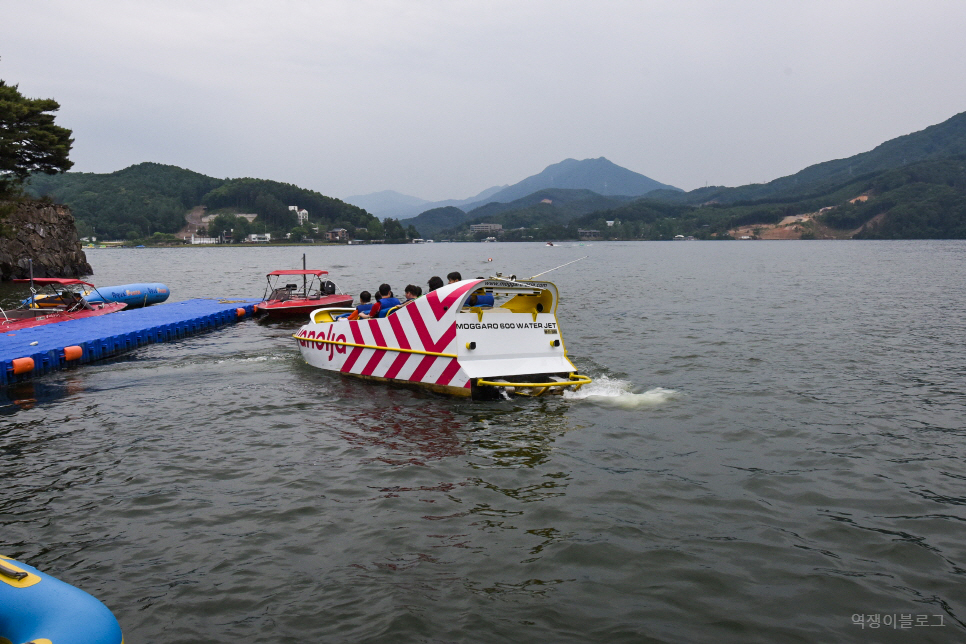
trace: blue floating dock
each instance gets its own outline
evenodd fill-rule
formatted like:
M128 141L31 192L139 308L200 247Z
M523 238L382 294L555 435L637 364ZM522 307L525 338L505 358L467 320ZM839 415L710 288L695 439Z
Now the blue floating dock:
M253 307L261 300L251 299L192 299L103 315L34 327L0 334L0 386L60 369L72 364L85 363L118 355L145 345L176 340L232 323L253 315ZM33 372L15 375L13 360L26 357L32 358L34 363ZM82 353L79 358L69 361L65 356L65 347L81 346Z

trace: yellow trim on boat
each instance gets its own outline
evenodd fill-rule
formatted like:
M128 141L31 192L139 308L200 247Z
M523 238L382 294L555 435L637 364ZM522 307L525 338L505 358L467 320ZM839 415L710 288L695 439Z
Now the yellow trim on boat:
M0 574L0 581L16 588L27 588L41 582L42 578L19 567L14 561L7 557L0 555L1 565L4 569Z
M527 388L548 388L556 386L575 386L578 388L584 385L591 383L592 379L587 376L571 373L569 376L570 380L557 382L533 383L525 383L490 381L482 379L477 379L477 385L504 387Z
M308 338L296 335L291 336L298 340L327 344L332 344L342 346L355 347L378 350L384 350L423 355L441 357L458 358L457 354L442 353L385 346L359 344L326 339L312 338Z

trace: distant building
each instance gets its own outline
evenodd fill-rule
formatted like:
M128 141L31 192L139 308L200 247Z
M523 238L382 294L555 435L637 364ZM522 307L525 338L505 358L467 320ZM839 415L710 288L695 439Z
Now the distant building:
M192 234L190 238L190 244L194 245L209 244L216 244L220 241L218 238L208 237L203 237ZM185 238L185 242L189 242L189 238Z
M327 241L334 242L348 241L348 231L343 228L338 228L326 232L325 237Z
M271 241L271 234L265 233L267 234L249 234L246 239L247 242L252 243L267 243Z
M502 232L502 224L487 223L471 224L469 229L473 232L486 232L490 233L495 232Z
M614 220L610 220L605 222L608 227L613 227L615 223L615 221Z
M541 201L540 203L548 204L552 204L553 202L551 199L547 198L546 198L542 200Z
M288 209L296 213L298 218L298 225L301 226L308 220L308 211L304 209L299 209L298 206L289 206Z
M599 230L588 229L586 230L582 229L578 229L578 234L581 240L586 240L601 239L601 234Z

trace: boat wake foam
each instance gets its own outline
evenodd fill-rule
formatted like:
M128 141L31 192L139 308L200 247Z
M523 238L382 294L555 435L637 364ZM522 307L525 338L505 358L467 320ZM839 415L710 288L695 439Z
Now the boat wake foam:
M632 392L632 383L618 379L611 379L605 375L595 379L593 383L586 385L575 391L564 392L564 398L570 400L584 400L598 404L626 409L638 409L658 406L680 395L676 390L658 387L639 393Z

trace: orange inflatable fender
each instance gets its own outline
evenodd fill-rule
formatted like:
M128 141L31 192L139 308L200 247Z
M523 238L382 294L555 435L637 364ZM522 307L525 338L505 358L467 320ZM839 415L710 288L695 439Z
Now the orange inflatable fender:
M16 375L28 373L33 371L35 364L33 358L29 357L23 357L12 360L13 372Z
M83 355L83 351L82 347L77 345L69 346L64 348L64 357L66 361L71 361L80 359Z

